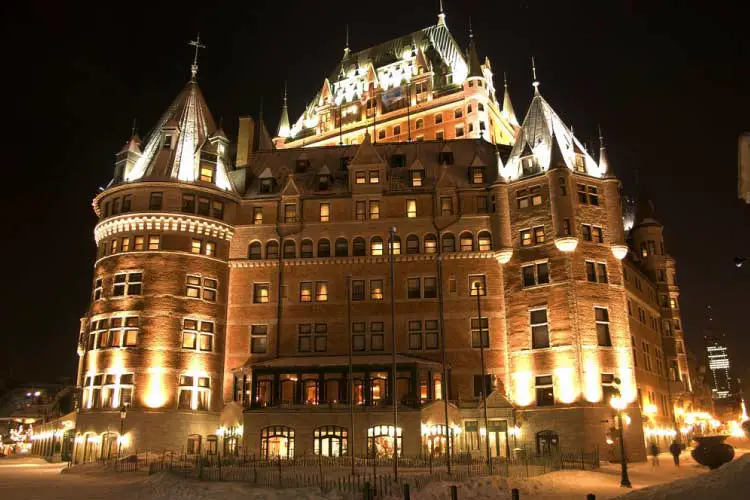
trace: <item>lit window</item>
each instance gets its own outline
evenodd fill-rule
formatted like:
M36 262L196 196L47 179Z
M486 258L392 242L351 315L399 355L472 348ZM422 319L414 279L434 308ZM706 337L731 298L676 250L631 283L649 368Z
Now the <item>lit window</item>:
M470 173L471 182L474 184L480 184L484 183L484 170L480 167L472 167Z
M445 234L442 239L442 253L451 253L455 252L456 248L455 243L455 237L451 234Z
M117 239L113 239L112 241L111 239L109 253L112 254L113 254L117 253L118 245L118 241Z
M205 243L205 250L204 252L206 256L215 256L216 244L213 242L209 241Z
M486 280L485 276L481 275L470 275L469 280L470 296L478 296L476 295L485 296L487 293L486 284Z
M253 224L258 225L263 224L263 208L261 207L254 207L253 210Z
M251 353L255 353L255 354L267 352L267 341L268 343L267 334L268 329L267 325L251 325L250 347Z
M582 237L584 241L592 241L592 235L591 226L587 224L582 224Z
M143 251L145 248L145 237L143 236L135 236L134 239L134 250L137 251Z
M198 239L192 239L191 242L191 253L196 254L201 254L202 252L202 241Z
M428 234L424 240L424 252L427 254L433 254L437 253L437 239L433 234Z
M142 272L128 272L124 273L119 273L114 276L113 294L112 295L116 297L121 296L141 295L142 291Z
M370 254L374 256L383 256L383 242L382 238L376 236L371 239L371 249Z
M121 251L124 252L128 252L130 249L130 238L128 237L123 237L122 240Z
M380 179L378 170L372 170L370 171L369 172L369 183L372 184L379 184Z
M421 278L407 278L407 297L410 299L417 299L421 298Z
M284 204L284 223L297 223L297 208L296 204L292 203L293 204Z
M521 245L524 246L528 246L532 245L533 241L532 240L532 233L530 229L525 229L527 230L522 230L520 233Z
M355 219L358 220L366 220L366 202L364 201L356 201L355 206Z
M417 204L415 199L407 199L406 203L407 209L407 217L410 218L416 218L417 216Z
M380 213L379 206L380 208L379 201L375 200L372 200L371 202L370 200L369 211L369 218L372 220L380 219L379 218Z
M492 247L491 235L487 232L480 232L478 238L478 247L479 251L491 251Z
M549 330L548 325L547 312L546 308L531 310L530 313L530 323L532 338L532 349L546 348L550 346Z
M540 285L549 283L550 280L549 275L549 264L546 262L541 262L539 263L522 266L522 272L523 286L526 287Z
M156 235L150 235L148 238L148 250L159 250L160 246L160 236Z
M182 349L198 350L210 353L213 349L214 323L210 321L205 321L193 319L184 319L182 333Z
M214 218L219 219L223 219L224 204L222 202L218 201L212 201L212 212L211 216Z
M102 297L103 280L101 277L97 277L95 280L93 296L93 301L100 300Z
M400 237L394 235L392 243L389 238L389 249L393 255L400 255L401 253L401 242Z
M424 171L420 170L414 170L410 172L411 184L412 187L420 187L423 185Z
M545 240L545 230L543 226L533 227L535 244L539 244L544 242Z
M473 236L469 233L462 233L459 240L460 247L460 251L464 252L465 251L474 251L474 243Z
M201 298L207 301L212 302L216 302L218 282L212 278L202 278L201 276L191 275L187 275L186 280L186 296L192 298Z
M204 182L208 182L210 183L214 182L214 175L215 171L213 166L203 164L200 168L200 180Z
M312 302L313 282L300 282L300 302Z
M268 303L269 301L270 284L264 283L256 283L253 287L253 303Z
M383 300L384 282L381 278L376 280L370 280L370 300Z
M452 201L453 201L451 197L440 197L441 216L449 216L453 214L453 205Z
M321 203L320 206L320 221L323 222L329 222L330 220L330 204L328 203Z
M189 410L200 410L204 411L209 409L210 403L210 378L190 375L181 375L179 382L180 388L178 400L178 409Z
M315 281L315 300L318 302L324 302L328 301L328 285L327 281Z

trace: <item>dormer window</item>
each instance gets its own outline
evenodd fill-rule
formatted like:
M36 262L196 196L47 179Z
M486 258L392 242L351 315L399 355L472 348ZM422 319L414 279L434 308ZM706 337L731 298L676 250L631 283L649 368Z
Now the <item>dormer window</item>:
M422 187L424 179L424 170L414 170L410 172L411 187Z
M355 184L366 184L367 180L366 179L366 175L364 171L359 171L355 172Z
M163 146L164 149L171 149L172 147L173 136L171 135L165 135Z
M405 167L406 163L406 155L404 154L393 154L391 157L391 168L401 168Z
M438 156L438 160L439 164L453 165L454 161L454 157L453 152L449 151L442 151L444 152L439 152Z
M202 165L200 169L200 180L204 182L213 183L215 174L215 167L211 165Z
M345 172L348 168L348 166L351 161L351 157L340 157L339 169Z
M310 166L310 160L306 159L298 159L296 163L296 173L303 173L307 171L307 170Z
M327 191L330 187L330 176L328 175L319 175L318 180L318 190L321 191Z
M538 169L534 155L530 155L522 158L521 159L522 170L524 175L529 175L537 173Z
M273 179L271 178L262 178L261 181L260 188L260 192L264 194L268 194L272 192L273 188Z
M583 155L579 154L575 156L575 171L581 173L586 173L585 163L585 159Z
M473 184L484 184L484 169L480 167L472 167L469 172L470 176L470 182Z

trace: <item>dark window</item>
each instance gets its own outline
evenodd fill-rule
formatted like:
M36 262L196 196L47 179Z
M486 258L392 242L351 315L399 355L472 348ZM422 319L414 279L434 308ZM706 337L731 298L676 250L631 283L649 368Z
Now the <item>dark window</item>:
M279 246L278 242L274 241L269 241L266 246L266 259L270 260L274 260L278 259L279 253Z
M537 376L535 381L536 383L536 400L537 406L550 406L554 405L554 397L553 380L551 374L546 376Z
M358 237L353 240L353 256L366 256L366 243L364 239L360 237Z
M454 157L453 152L447 151L443 151L445 152L439 152L438 156L438 160L439 164L453 165L454 161Z
M361 301L365 299L365 280L352 280L351 285L352 283L352 300L357 301Z
M348 241L343 238L338 238L335 243L335 257L348 257Z
M582 237L584 241L592 241L592 235L591 226L587 224L583 224L582 227Z
M261 247L262 247L260 242L254 242L249 245L248 258L251 260L261 260Z
M414 235L409 235L406 240L406 254L420 254L420 245L418 236Z
M594 307L598 344L600 346L612 346L609 326L609 322L608 309L600 307Z
M191 194L183 194L182 199L182 212L189 213L195 213L196 208L195 201L195 196Z
M313 258L313 242L309 239L304 239L301 244L301 258Z
M597 281L596 274L596 268L595 263L590 261L586 261L585 263L587 280L590 282L595 282Z
M482 391L484 388L484 392L485 398L491 391L491 375L473 375L473 383L474 397L478 398L482 396ZM482 384L482 379L484 379L484 384Z
M122 213L131 212L132 195L124 195L122 201Z
M445 234L442 239L442 253L450 253L455 252L455 237L451 234ZM429 253L431 252L426 252Z
M407 297L410 299L417 299L421 298L421 282L420 278L407 278Z
M292 240L288 240L284 242L283 249L283 257L286 259L292 259L296 258L296 243Z
M437 298L437 278L433 277L424 277L424 298Z
M530 311L530 321L532 337L532 348L536 349L541 348L546 348L550 346L550 342L547 315L547 308L543 309L539 309Z
M210 216L210 202L208 198L200 197L198 199L198 214L204 216Z
M327 239L321 239L318 243L317 257L330 257L330 241Z
M214 218L219 219L223 219L224 208L224 204L222 202L218 201L212 201L212 212L211 216Z
M391 167L394 168L401 168L405 167L406 163L406 155L404 154L393 154L391 157Z
M489 337L488 318L482 317L480 323L480 318L473 318L470 320L471 330L472 347L477 348L481 347L485 348L489 348ZM480 337L482 345L480 347Z

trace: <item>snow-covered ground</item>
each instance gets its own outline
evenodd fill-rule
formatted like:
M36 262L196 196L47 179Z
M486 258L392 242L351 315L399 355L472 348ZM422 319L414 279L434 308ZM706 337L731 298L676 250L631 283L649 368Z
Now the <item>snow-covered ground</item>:
M113 474L92 464L60 473L65 465L48 463L36 458L0 459L0 499L27 500L61 499L125 500L342 500L348 497L335 492L322 493L316 488L283 490L255 488L248 484L239 482L215 482L187 480L168 474L147 475L143 473L127 473ZM654 467L647 463L630 465L630 478L635 489L644 488L625 495L622 500L671 500L681 498L708 498L715 500L743 498L750 489L750 454L746 454L718 470L710 472L694 463L688 454L683 454L681 467L677 468L672 463L671 457L662 454L660 466ZM558 471L530 479L480 478L457 484L459 499L494 500L510 500L510 488L519 488L521 500L572 499L585 499L587 493L595 493L598 500L615 498L628 492L619 486L620 469L618 464L605 464L597 471ZM449 482L436 482L411 495L414 500L436 500L449 499Z

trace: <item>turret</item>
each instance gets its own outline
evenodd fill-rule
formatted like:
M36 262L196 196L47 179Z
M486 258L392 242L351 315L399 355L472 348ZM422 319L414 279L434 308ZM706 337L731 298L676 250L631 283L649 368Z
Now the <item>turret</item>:
M121 150L117 153L115 163L115 170L113 179L113 183L116 184L122 182L130 173L135 166L137 162L142 156L142 152L140 147L141 143L140 139L135 131L131 137L125 144Z
M284 93L282 109L281 113L277 132L277 136L285 139L291 136L291 132L288 115L287 94L286 82L284 88Z

